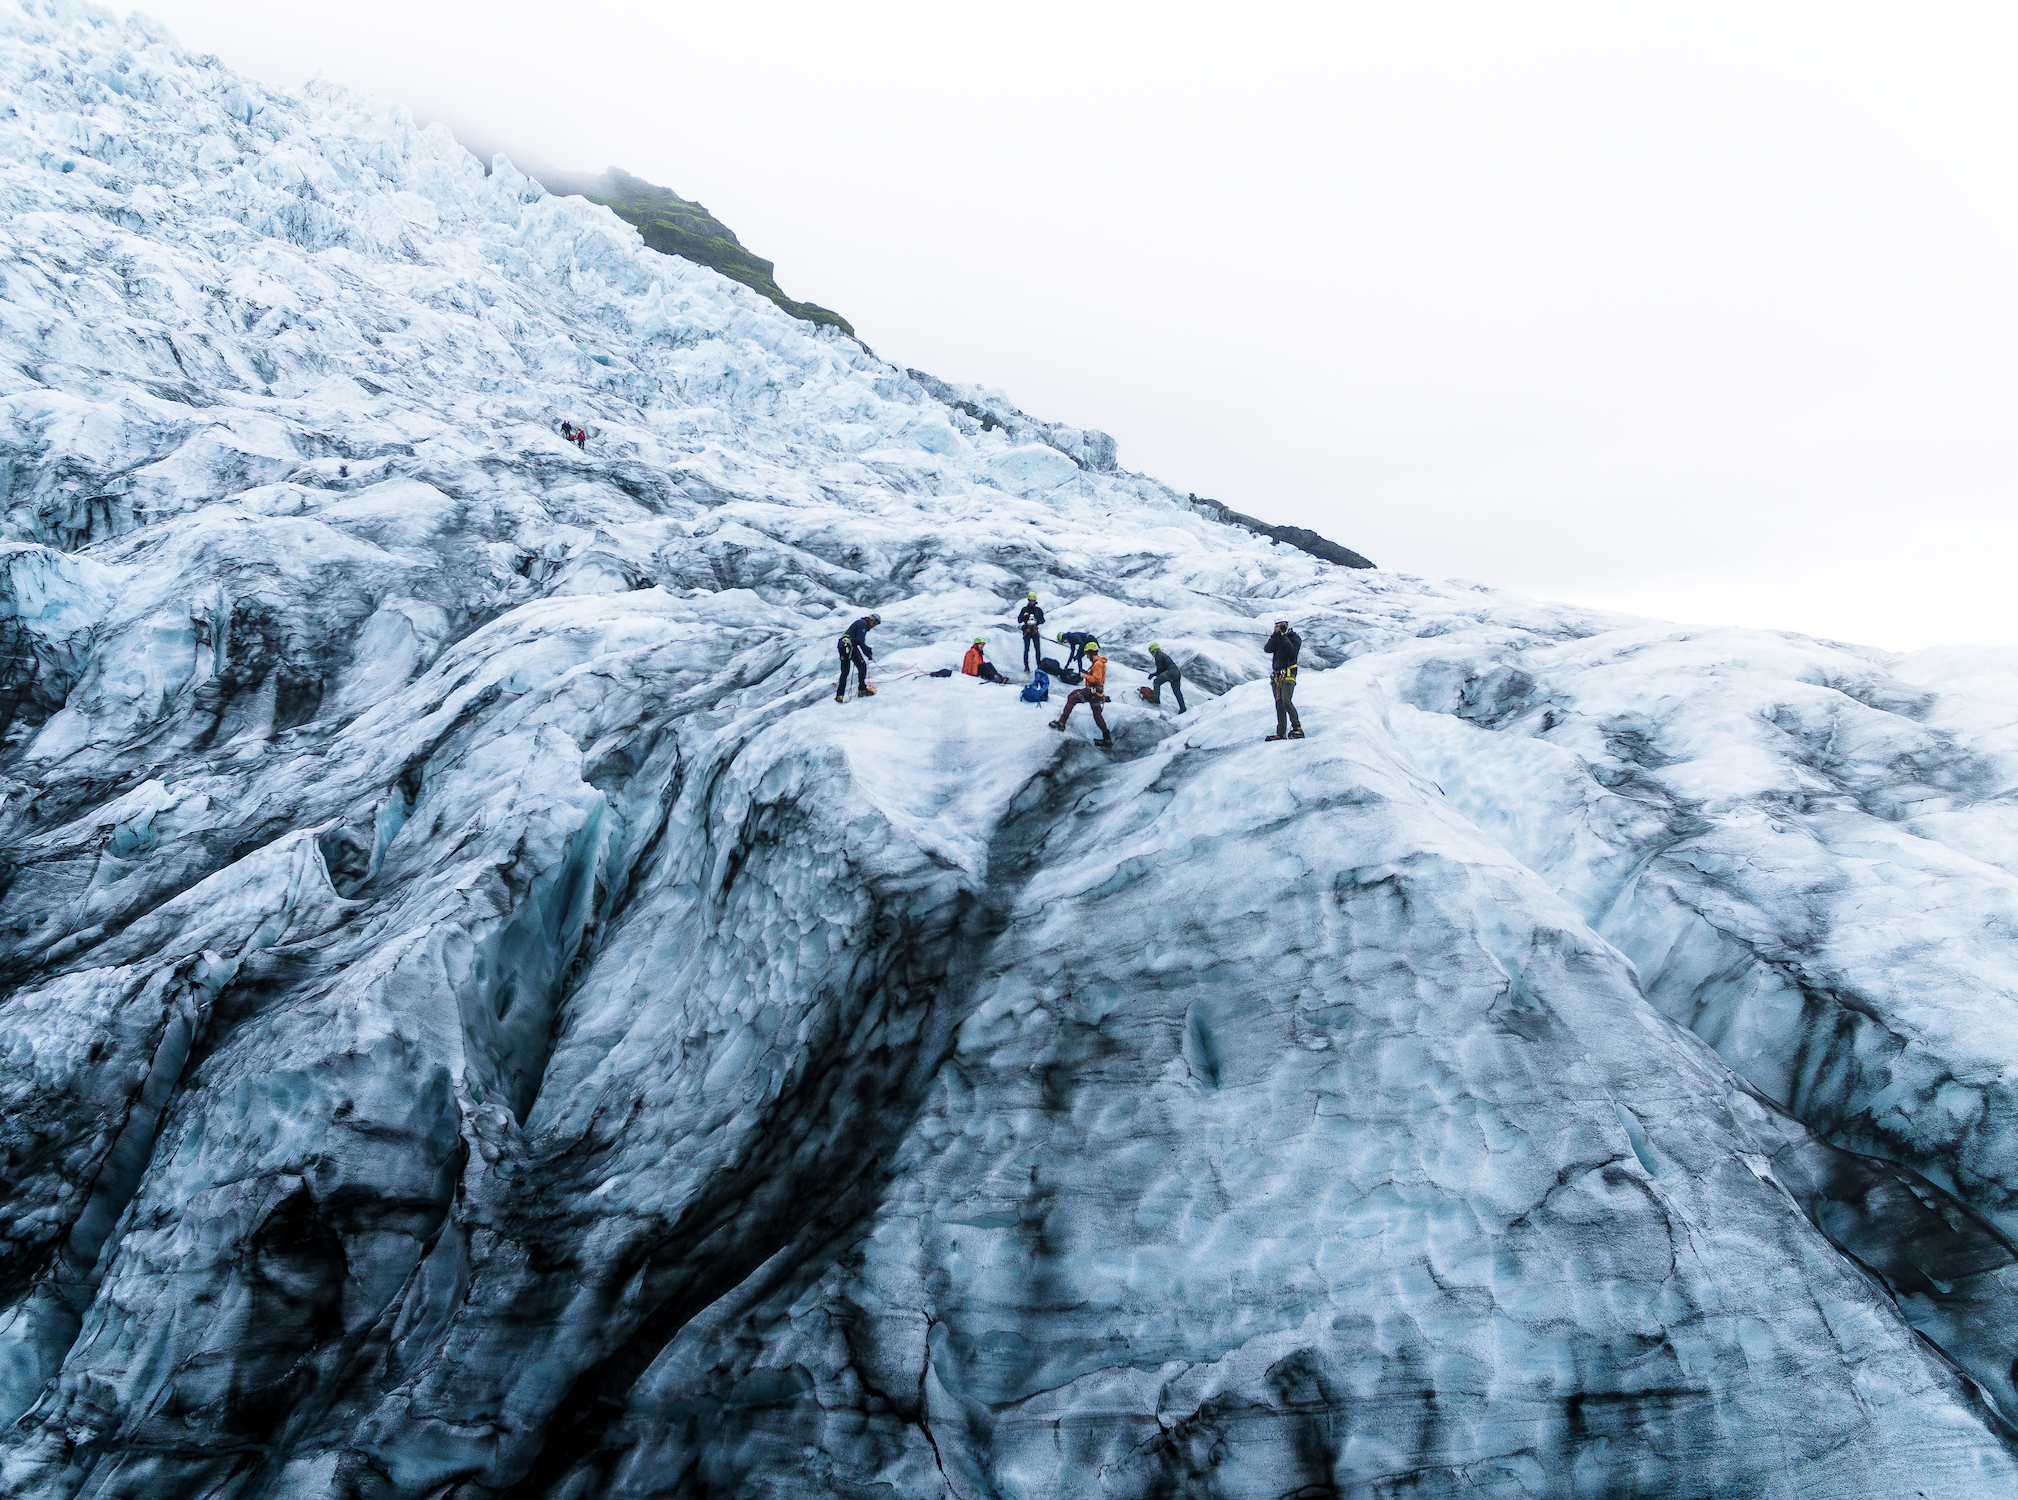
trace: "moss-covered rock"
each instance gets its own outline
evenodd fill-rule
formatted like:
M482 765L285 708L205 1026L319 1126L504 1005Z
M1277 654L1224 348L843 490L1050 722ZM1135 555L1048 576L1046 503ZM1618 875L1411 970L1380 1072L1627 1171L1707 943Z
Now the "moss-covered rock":
M797 318L835 327L852 338L854 327L840 314L816 304L792 300L776 285L773 263L743 247L734 232L698 203L614 167L599 176L580 176L551 172L540 174L541 183L552 193L582 196L611 208L618 216L637 227L649 248L707 266L763 295Z
M1268 538L1277 543L1286 543L1320 559L1338 566L1363 569L1376 567L1363 556L1306 528L1270 524L1236 511L1217 500L1190 494L1187 498L1193 510Z

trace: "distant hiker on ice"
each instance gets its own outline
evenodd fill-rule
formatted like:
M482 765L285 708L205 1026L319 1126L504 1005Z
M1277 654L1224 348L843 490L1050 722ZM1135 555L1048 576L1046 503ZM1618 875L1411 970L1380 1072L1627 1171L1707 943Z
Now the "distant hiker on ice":
M976 637L966 654L961 669L963 674L975 676L987 682L1007 684L1010 679L985 658L985 638Z
M1099 652L1099 643L1094 635L1085 631L1058 632L1056 641L1071 648L1066 664L1068 670L1079 670L1082 658Z
M585 452L586 434L586 429L564 419L560 425L561 434L565 441L573 442Z
M1144 699L1160 707L1162 689L1166 684L1172 689L1180 715L1187 711L1182 689L1182 674L1174 659L1164 652L1158 643L1152 642L1147 648L1153 664L1149 686L1138 690Z
M1035 591L1030 591L1025 603L1016 618L1022 630L1023 656L1023 670L1030 671L1033 648L1041 665L1042 655L1040 630L1045 621L1045 615L1038 603L1038 597Z
M1063 732L1075 706L1083 701L1088 703L1102 738L1095 742L1100 748L1113 748L1113 738L1102 712L1102 704L1107 701L1104 692L1108 659L1099 653L1096 642L1093 648L1095 653L1086 667L1083 685L1069 694L1059 718L1050 722L1050 727Z
M882 622L879 615L873 612L852 623L838 638L840 673L836 687L835 702L844 702L851 665L855 672L857 683L857 696L875 696L875 691L867 680L867 663L874 658L866 639L867 632Z
M1305 738L1299 717L1293 703L1301 639L1284 619L1276 621L1273 632L1263 648L1271 658L1272 666L1270 679L1276 707L1276 733L1266 737L1266 741Z

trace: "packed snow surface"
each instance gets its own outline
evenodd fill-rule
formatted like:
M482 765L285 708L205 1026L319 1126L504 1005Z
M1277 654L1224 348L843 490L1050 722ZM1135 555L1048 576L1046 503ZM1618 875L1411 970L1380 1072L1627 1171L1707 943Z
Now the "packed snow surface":
M1674 627L1325 563L1216 522L1117 462L1110 438L1013 414L999 393L928 384L704 269L647 251L627 225L340 88L279 95L95 10L0 0L0 718L0 954L0 1493L26 1497L568 1497L2011 1496L2018 1317L2018 653L1954 649L1899 656L1781 633ZM1013 612L1031 588L1057 628L1094 629L1113 658L1112 751L1008 687L937 677L978 633L1020 682ZM1274 723L1260 642L1282 615L1301 630L1304 742L1262 743ZM876 696L833 702L837 633L873 607ZM1135 699L1152 639L1184 664L1189 713Z

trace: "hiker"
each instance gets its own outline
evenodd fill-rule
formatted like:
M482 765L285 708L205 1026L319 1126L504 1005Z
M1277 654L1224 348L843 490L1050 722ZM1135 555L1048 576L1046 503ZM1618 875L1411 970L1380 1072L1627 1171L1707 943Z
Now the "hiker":
M866 640L867 632L881 622L879 615L873 612L852 623L838 638L840 674L836 687L835 702L844 702L851 664L855 670L858 689L857 696L875 696L875 691L867 681L867 663L874 655Z
M1031 658L1034 649L1041 665L1042 655L1040 629L1045 621L1045 615L1037 601L1036 591L1029 591L1026 601L1016 618L1022 629L1023 657L1023 670L1029 671L1031 667Z
M1059 632L1055 641L1071 648L1066 664L1068 670L1079 670L1082 658L1099 653L1099 642L1089 631Z
M1264 741L1305 738L1293 701L1301 640L1285 619L1275 621L1274 630L1263 647L1273 662L1270 679L1276 706L1276 731Z
M1053 729L1063 731L1075 706L1083 701L1089 704L1095 722L1101 733L1101 738L1095 742L1100 748L1113 748L1113 738L1102 712L1102 705L1106 700L1104 693L1107 663L1106 656L1098 654L1097 642L1093 644L1094 653L1086 669L1083 685L1068 695L1061 716L1049 724Z
M1140 690L1146 700L1160 707L1162 686L1169 685L1175 697L1179 715L1187 711L1182 689L1182 673L1173 659L1157 643L1153 642L1147 648L1153 664L1149 687Z
M575 438L575 430L572 423L564 418L560 425L560 432L565 441L573 442Z
M585 426L577 425L574 430L574 440L581 451L585 452L587 433Z
M964 674L978 677L984 681L1005 684L1010 680L984 657L985 639L976 637L965 656L961 670Z

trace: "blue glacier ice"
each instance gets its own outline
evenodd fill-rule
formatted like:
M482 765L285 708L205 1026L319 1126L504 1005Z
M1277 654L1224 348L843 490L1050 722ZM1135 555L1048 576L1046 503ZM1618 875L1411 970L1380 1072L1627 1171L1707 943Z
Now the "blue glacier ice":
M1250 533L1121 463L1112 439L901 368L701 267L650 252L618 218L333 84L282 94L183 51L158 27L59 0L0 4L0 1492L42 1500L699 1497L2009 1497L2018 1486L2018 651L1948 648L1904 656L1784 633L1680 627L1324 561ZM1114 750L1003 687L934 677L978 633L1010 664L1025 590L1112 653ZM1271 745L1264 636L1281 615L1302 632L1305 742ZM833 702L836 633L874 608L877 696ZM1153 639L1185 665L1189 714L1134 699Z

